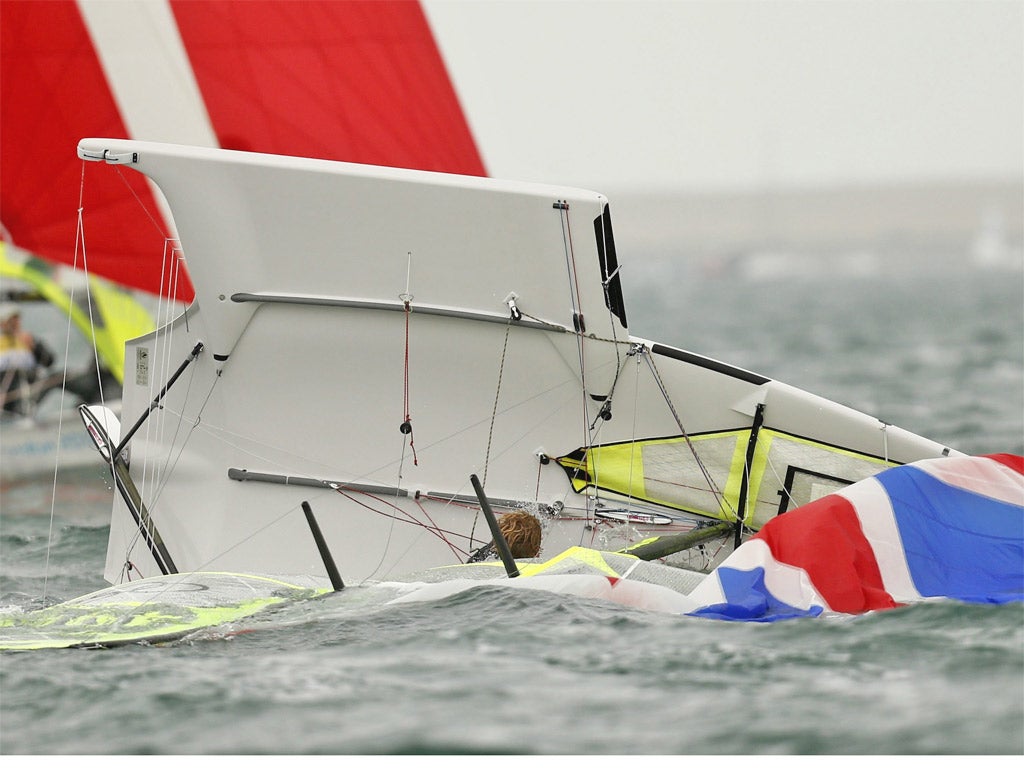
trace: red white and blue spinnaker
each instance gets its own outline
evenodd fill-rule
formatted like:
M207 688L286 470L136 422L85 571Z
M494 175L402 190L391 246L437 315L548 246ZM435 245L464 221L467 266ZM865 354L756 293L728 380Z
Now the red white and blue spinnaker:
M1024 600L1024 456L1000 455L932 459L890 469L775 518L720 565L689 595L697 604L688 615L728 620L768 621L833 613L858 614L942 597L964 602L997 604Z
M711 572L686 590L669 584L674 580L642 570L634 557L631 564L614 559L622 555L575 548L536 566L525 566L524 577L502 581L509 587L543 590L678 615L730 621L770 622L805 617L856 615L928 601L999 604L1024 602L1024 456L1001 454L930 459L897 466L774 518ZM419 585L393 602L435 600L481 584L472 578Z

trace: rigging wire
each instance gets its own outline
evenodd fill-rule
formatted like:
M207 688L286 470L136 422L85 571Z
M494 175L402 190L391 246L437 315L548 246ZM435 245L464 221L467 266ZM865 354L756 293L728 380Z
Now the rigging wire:
M89 273L87 259L87 252L83 214L84 210L85 160L81 163L82 170L79 197L79 206L77 212L77 225L75 255L73 265L77 269L78 261L78 251L80 245L82 254L83 270L86 275L86 285L89 285ZM103 388L99 357L96 348L95 326L92 308L91 292L88 301L89 326L93 348L97 379L99 387L101 408L106 406ZM109 458L108 467L114 477L114 460L112 454ZM136 530L136 540L141 537L141 530ZM63 386L62 393L61 413L63 413ZM72 301L74 300L73 287L72 289Z
M172 461L172 454L177 443L184 420L184 412L175 413L162 404L162 409L167 413L175 414L177 418L174 434L168 443L167 455L158 469L160 473L154 472L154 481L156 485L156 490L153 495L151 505L156 505L169 478L181 457L189 440L201 422L202 416L216 387L220 381L221 376L215 375L211 384L187 433L182 440ZM197 371L194 366L190 372L182 400L187 403ZM159 463L154 460L154 464Z
M165 237L161 257L161 270L159 290L158 317L154 346L163 349L163 355L157 362L155 371L149 371L149 348L136 347L137 367L139 363L138 356L145 351L148 381L148 396L150 403L154 398L158 381L166 381L171 370L172 328L170 313L170 298L174 289L173 262L168 263L168 248L173 249L172 240ZM160 462L157 456L152 459L147 455L142 470L142 480L140 492L144 497L149 484L155 488L159 487ZM165 416L162 414L146 422L146 437L150 444L157 445L162 443ZM165 296L167 297L167 317L161 317Z
M140 362L138 356L144 349L149 401L152 401L159 382L167 380L172 367L174 306L173 297L176 293L182 265L181 251L176 239L164 234L156 218L127 182L119 167L119 174L140 207L154 226L163 236L162 252L160 256L160 277L155 321L154 346L164 353L154 361L149 360L150 351L149 347L136 347L136 376ZM151 487L151 501L145 510L147 524L152 517L153 510L162 492L164 472L170 462L177 431L182 426L179 418L175 437L169 442L166 457L144 455L141 472L140 496L145 498ZM166 419L165 405L161 404L161 414L147 420L145 432L147 442L152 445L162 445ZM133 565L127 557L141 539L142 531L138 529L126 546L126 563ZM193 368L186 389L186 400L196 373ZM157 364L150 369L150 362ZM178 455L185 449L183 444Z
M161 292L160 303L165 309L165 320L159 326L158 339L162 336L162 342L165 353L159 367L159 379L166 382L174 364L171 357L174 346L175 325L173 297L176 293L183 266L182 250L176 240L169 238L164 240L164 251L162 255L162 274L167 274L167 290ZM157 489L161 487L161 473L167 470L171 447L174 443L181 425L180 419L175 429L175 436L168 444L168 455L162 464L155 456L151 471L153 481ZM162 442L167 422L166 412L152 425L155 432L154 438L158 444ZM188 402L188 395L196 372L194 368L191 374L183 402ZM156 379L151 378L151 395ZM186 310L184 317L187 325L189 315Z
M637 446L637 422L639 409L640 357L638 351L631 350L631 354L636 358L635 363L634 395L630 458L629 489L628 499L630 506L633 501L633 476Z
M138 204L139 208L143 211L156 230L162 238L167 239L168 235L161 226L157 219L142 200L128 180L127 176L124 172L123 166L115 164L114 168L117 174ZM83 159L83 167L85 162Z
M593 499L596 508L601 506L599 485L597 479L600 473L598 466L600 459L599 455L591 450L595 446L599 443L599 437L602 425L598 422L611 420L611 407L615 391L629 356L634 354L632 348L625 359L620 357L616 346L616 360L618 364L615 376L608 394L603 401L602 405L590 426L585 447L585 457L589 457L593 463L594 470ZM633 421L635 439L636 409L634 404ZM632 494L632 485L630 485L630 498Z
M671 399L649 351L644 346L643 355L662 394L671 412L682 435L711 491L721 505L739 519L739 514L717 486L699 455Z
M410 449L413 453L413 466L420 466L420 461L416 454L416 443L413 433L413 419L409 393L409 349L410 320L413 313L413 295L411 291L413 276L413 252L409 251L406 267L406 292L398 294L398 298L406 309L403 316L406 321L406 347L404 351L402 370L402 388L401 405L402 421L398 429L403 435L407 435ZM396 485L401 486L402 471L406 461L406 441L402 440L401 457L398 462L398 481Z
M161 327L165 328L165 339L172 322L161 323L161 310L166 294L167 300L166 304L169 316L172 308L171 297L177 289L177 278L180 259L173 260L172 276L167 275L167 256L168 244L175 241L166 235L157 219L133 188L122 168L118 167L116 171L119 177L140 208L160 235L164 238L164 253L161 259L161 271L157 317L156 340L159 344ZM89 285L89 275L83 218L85 177L85 162L83 160L79 194L78 221L78 230L76 240L74 264L77 268L79 247L81 248L83 267L87 280L85 284ZM88 295L88 310L94 353L101 406L106 407L106 402L99 360L95 345L95 321L91 291ZM145 465L142 471L143 494L151 473ZM170 339L165 347L167 360L164 366L164 374L169 370ZM137 531L134 541L128 543L129 553L141 536L141 531ZM150 377L150 395L159 375ZM156 463L152 471L152 483L157 486ZM152 434L153 422L147 423L147 438ZM132 569L138 570L131 561L126 559L129 574ZM113 473L113 460L111 456L110 468ZM59 421L58 428L58 440L61 426ZM62 389L62 407L63 405L63 387ZM74 296L72 287L72 301Z
M404 466L407 445L411 452L414 466L418 466L418 458L415 446L411 417L410 394L410 330L412 309L411 304L414 297L411 292L411 272L412 254L410 250L407 254L407 264L406 285L404 293L398 295L404 306L404 344L403 367L403 404L402 408L403 420L399 429L406 439L403 439L398 464L396 487L401 488L404 476ZM372 573L376 573L382 566L393 537L395 520L393 517L385 539L386 543L379 560Z
M404 323L405 329L403 395L403 409L404 419L400 427L400 432L407 437L408 445L412 453L414 466L418 466L418 457L415 449L410 402L410 335L411 295L404 293ZM404 462L405 441L403 441L403 449L402 454ZM401 466L398 475L401 477Z
M482 470L482 484L486 484L495 424L502 383L511 326L515 316L511 314L506 323L502 351L500 358L498 374L489 426L487 442ZM475 538L475 530L479 515L475 515L472 524L470 534L470 545L471 549Z
M487 443L482 471L482 483L486 484L488 470L493 436L503 377L504 367L506 362L508 342L513 319L511 315L506 324L502 352L500 358L498 374L489 427Z
M351 496L353 492L339 485L334 490L347 499L360 506L372 512L389 517L394 521L407 522L422 528L444 542L457 557L465 557L470 552L459 550L447 537L453 533L449 531L444 531L437 525L418 501L417 506L425 513L430 524L428 525L422 521L415 518L406 510L379 495L360 491L359 494L370 498L394 510L404 516L405 520L385 510L377 509ZM379 569L383 561L383 557L374 572Z
M589 414L587 398L587 384L584 342L585 322L582 310L577 268L572 237L568 201L558 200L553 207L559 211L562 236L569 282L570 299L573 309L573 321L579 361L579 371L581 387L580 403L582 407L582 418L581 429L583 445L589 450L592 446L591 430L588 428ZM590 501L588 498L587 511L589 521L590 509Z
M164 462L165 471L162 475L165 479L160 482L154 481L155 487L150 502L146 508L148 513L147 522L152 516L152 511L158 504L167 482L193 434L200 424L202 414L210 400L216 387L220 380L220 376L215 376L208 392L202 402L193 423L188 432L184 437L172 462L171 455L178 438L180 427L184 420L184 413L169 411L177 416L177 427L173 438L168 447L167 455ZM125 548L125 563L131 564L129 556L141 539L142 531L137 526L135 532ZM188 394L191 390L193 381L196 374L196 369L192 368L183 400L188 401Z
M96 347L96 329L91 288L91 275L88 265L84 221L85 160L81 165L78 206L76 210L76 233L72 269L78 269L81 254L81 269L85 277L86 305L89 321L89 332L93 345L93 359L101 406L105 407L106 404L100 360ZM51 495L50 526L44 575L43 596L45 600L48 585L49 559L55 513L57 480L60 464L68 374L72 317L69 310L66 328L60 399L58 408L56 450ZM69 291L69 300L71 308L76 305L76 286L73 282Z
M65 344L60 403L58 416L56 450L51 492L51 503L47 539L42 596L45 601L47 595L50 557L53 540L58 474L60 459L63 424L64 399L66 390L68 361L72 320L69 311L65 337ZM83 222L82 217L82 203L84 187L84 160L82 166L76 222L76 230L73 263L75 269L78 265L79 249L82 248L84 258ZM71 285L70 300L73 305L75 285Z
M418 459L414 443L413 429L411 419L410 394L410 320L412 311L411 304L414 297L410 292L411 284L411 270L412 253L408 251L406 284L405 293L399 294L399 298L404 304L404 365L403 398L403 420L400 426L400 432L407 436L409 448L412 452L414 466L418 466ZM403 442L402 457L399 467L399 480L402 476L402 467L404 463L405 447Z

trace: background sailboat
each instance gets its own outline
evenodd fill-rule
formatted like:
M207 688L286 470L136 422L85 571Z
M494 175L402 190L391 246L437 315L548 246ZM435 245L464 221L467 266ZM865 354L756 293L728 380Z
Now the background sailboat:
M74 408L79 402L100 402L119 410L124 373L124 342L155 329L155 320L143 297L96 275L87 275L70 267L38 259L0 241L0 298L6 309L20 311L33 334L56 358L28 376L3 376L0 394L3 410L0 416L0 478L5 483L52 471L58 460L64 468L98 464L89 439L83 439Z

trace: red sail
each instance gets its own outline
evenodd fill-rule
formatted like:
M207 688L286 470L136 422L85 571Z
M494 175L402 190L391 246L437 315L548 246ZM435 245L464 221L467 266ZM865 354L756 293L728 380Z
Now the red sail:
M255 0L251 2L170 0L170 9L210 123L210 132L222 147L483 176L484 166L425 16L418 2L362 2ZM0 23L2 27L0 210L4 238L46 259L74 264L76 219L84 167L74 154L79 139L90 136L153 139L131 135L100 55L75 1L4 0ZM143 177L135 173L114 174L86 164L84 210L86 254L77 253L78 264L125 285L154 293L167 292L168 272L160 262L169 229ZM174 291L175 299L190 300L193 291L185 276Z
M235 0L171 0L174 14L221 147L444 172L485 176L482 163L422 9L417 2L280 2L273 0L239 3Z
M102 174L84 166L76 157L77 142L86 135L129 136L76 3L69 1L43 2L5 0L0 15L0 99L0 218L5 239L43 258L87 268L122 284L156 293L160 290L161 260L167 229L145 180L134 173ZM89 187L90 207L85 253L76 247L76 219L83 182ZM193 291L186 279L180 283L177 298L188 299ZM156 220L146 218L142 208L155 213Z

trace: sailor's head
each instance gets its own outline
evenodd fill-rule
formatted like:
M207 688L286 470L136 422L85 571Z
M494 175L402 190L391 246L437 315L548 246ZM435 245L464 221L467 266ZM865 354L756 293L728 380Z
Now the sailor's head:
M21 312L17 304L4 302L0 306L0 325L5 333L9 333L16 329L20 321Z
M538 519L526 511L517 511L501 515L498 520L499 528L507 542L512 556L516 558L532 558L539 555L541 543L541 527Z

